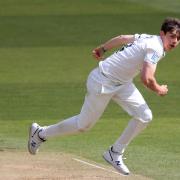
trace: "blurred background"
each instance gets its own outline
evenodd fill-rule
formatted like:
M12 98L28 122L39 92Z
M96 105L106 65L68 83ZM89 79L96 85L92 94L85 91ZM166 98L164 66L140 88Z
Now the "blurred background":
M6 151L15 149L21 151L26 151L26 147L28 134L28 128L31 123L35 121L43 125L47 125L52 124L79 113L83 102L86 91L86 80L90 71L98 65L97 61L93 59L91 53L92 49L113 37L122 34L133 34L138 33L159 34L161 24L166 17L175 17L180 18L180 0L174 0L90 0L5 0L0 0L0 150ZM157 80L161 83L169 84L169 94L165 97L159 97L154 93L143 87L138 76L135 80L136 85L141 91L153 112L154 119L150 126L130 145L127 151L127 164L134 173L141 174L156 179L180 179L179 165L180 159L180 145L179 136L180 128L179 124L180 110L180 96L179 92L180 82L180 73L179 69L180 65L180 47L167 54L165 58L158 64L157 75ZM54 138L45 145L42 151L60 151L75 154L101 163L105 163L101 157L102 152L109 147L118 137L127 124L130 117L117 105L111 102L102 117L93 129L87 133L70 137ZM108 51L107 55L113 53Z

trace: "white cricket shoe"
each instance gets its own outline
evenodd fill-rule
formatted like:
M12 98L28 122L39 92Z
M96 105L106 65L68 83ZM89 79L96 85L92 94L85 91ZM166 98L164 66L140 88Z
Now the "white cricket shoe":
M130 173L130 172L126 165L124 164L123 159L123 154L119 154L119 153L113 151L113 147L109 147L111 148L103 154L103 158L109 163L119 172L124 175L129 175Z
M39 150L39 148L41 144L42 143L47 140L41 138L39 135L39 133L44 129L41 127L36 123L32 123L32 124L29 130L29 138L28 145L28 149L30 153L31 154L35 155Z

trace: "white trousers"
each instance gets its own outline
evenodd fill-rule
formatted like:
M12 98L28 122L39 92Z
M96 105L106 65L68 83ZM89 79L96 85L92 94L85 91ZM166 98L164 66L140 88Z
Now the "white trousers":
M41 134L42 138L47 138L55 136L61 136L66 135L73 134L89 130L97 121L103 113L108 104L111 99L123 108L132 118L132 119L125 130L120 138L116 141L115 148L119 151L123 151L124 147L138 134L141 132L152 119L152 113L141 94L132 82L126 83L120 86L119 82L113 82L103 75L99 70L99 68L95 68L90 74L87 81L87 93L81 111L78 115L74 116L59 122L59 123L45 127Z
M95 68L90 74L87 81L87 93L85 97L85 100L80 113L77 118L78 118L77 124L78 123L79 130L85 131L93 126L97 121L103 113L108 104L111 99L114 101L126 111L129 115L133 117L133 119L139 120L142 122L146 123L152 120L152 113L141 94L132 82L127 83L120 85L116 83L114 83L107 78L103 76L99 70L99 68Z

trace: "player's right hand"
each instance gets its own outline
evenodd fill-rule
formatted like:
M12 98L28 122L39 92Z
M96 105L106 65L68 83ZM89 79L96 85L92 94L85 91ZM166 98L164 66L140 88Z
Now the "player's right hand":
M104 48L102 47L104 46L100 46L96 48L95 48L92 52L93 57L97 59L98 60L100 60L104 58L104 56L103 56L105 52Z
M168 88L167 85L161 85L159 91L156 93L161 96L165 96L168 92Z

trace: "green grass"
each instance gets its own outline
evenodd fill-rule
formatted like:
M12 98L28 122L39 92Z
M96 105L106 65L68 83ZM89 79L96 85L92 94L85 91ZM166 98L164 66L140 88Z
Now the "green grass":
M93 68L97 66L97 62L91 57L91 50L101 43L118 34L141 33L148 33L157 34L161 23L166 16L173 16L180 17L179 6L178 0L171 2L168 0L144 1L126 0L128 1L118 0L75 0L50 0L8 0L4 1L0 0L0 115L0 149L17 149L21 151L26 151L27 129L33 120L45 125L51 124L79 113L86 91L85 84L88 74ZM178 137L180 129L178 125L180 114L180 97L179 93L180 79L179 81L180 53L179 48L167 55L165 59L158 65L157 74L157 78L160 83L167 83L169 86L169 92L168 96L161 98L143 87L140 82L139 78L136 78L136 84L144 96L153 111L154 119L150 126L131 144L127 150L127 163L130 169L135 173L141 174L159 180L164 180L169 179L176 180L180 179L179 166L180 141ZM120 134L127 124L130 117L117 106L111 102L104 114L98 123L90 132L78 135L52 139L47 142L42 149L42 151L59 151L68 152L94 160L101 163L105 163L101 157L102 152L112 144Z

